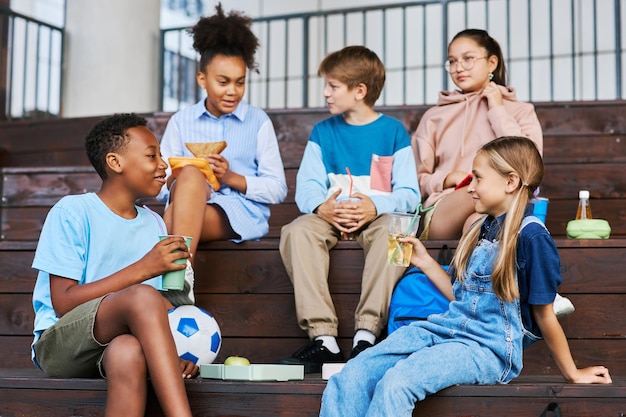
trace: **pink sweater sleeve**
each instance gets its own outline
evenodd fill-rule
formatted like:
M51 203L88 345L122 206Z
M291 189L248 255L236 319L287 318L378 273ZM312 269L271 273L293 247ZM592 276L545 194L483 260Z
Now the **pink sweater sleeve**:
M540 154L543 154L543 138L542 129L532 103L515 102L515 108L512 106L508 107L505 105L501 106L497 106L489 110L487 114L491 126L497 137L506 136L521 136L528 137L536 144Z

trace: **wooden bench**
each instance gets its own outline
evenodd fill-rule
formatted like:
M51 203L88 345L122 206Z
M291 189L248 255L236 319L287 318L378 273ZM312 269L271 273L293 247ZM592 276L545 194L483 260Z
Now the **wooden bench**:
M624 269L626 250L626 202L623 172L626 154L620 134L626 132L624 102L599 103L539 104L536 108L545 131L546 180L542 186L542 195L551 198L547 221L561 254L564 283L559 290L576 304L576 313L561 320L578 365L607 364L617 382L609 387L564 385L544 343L537 343L525 352L525 367L522 377L508 386L482 387L466 386L449 388L418 405L415 415L536 415L554 398L567 416L614 415L625 411L626 385L626 314ZM12 124L0 130L0 154L2 182L0 258L0 370L0 416L27 415L88 415L101 412L104 398L104 381L95 380L55 380L34 372L29 352L33 317L31 297L35 274L30 267L37 239L47 211L63 195L98 190L99 180L85 157L81 139L97 118ZM328 115L324 110L270 112L276 127L290 189L287 202L272 207L270 234L260 241L240 244L217 242L201 245L196 262L198 304L215 314L225 337L217 362L232 354L247 356L255 363L272 362L293 352L307 340L296 324L292 289L277 251L280 227L299 214L292 197L296 170L312 125ZM297 383L234 383L197 380L188 382L188 390L197 415L317 415L324 382L317 375ZM352 333L352 313L358 299L363 258L361 250L355 242L341 242L331 254L330 284L340 319L340 345L349 353ZM571 240L564 238L566 222L575 215L578 188L590 188L594 215L608 219L613 229L611 240ZM382 109L403 121L409 130L413 130L426 107ZM150 126L160 136L169 114L149 115ZM428 241L427 245L434 255L444 242L455 248L456 242ZM156 405L146 415L162 415ZM162 209L162 205L147 201L152 208ZM45 414L45 407L60 410Z

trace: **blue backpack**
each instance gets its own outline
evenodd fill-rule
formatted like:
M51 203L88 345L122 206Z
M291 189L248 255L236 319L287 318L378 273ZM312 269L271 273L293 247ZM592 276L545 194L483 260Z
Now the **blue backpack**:
M450 302L423 272L419 268L412 266L407 270L394 289L390 302L387 329L389 334L402 326L417 320L425 320L430 314L441 313L447 311ZM451 259L451 249L445 244L439 254L438 261L446 271Z
M425 320L431 314L442 313L448 310L450 302L422 271L415 267L410 267L396 285L390 301L388 323L387 329L389 334L402 326L417 320ZM452 258L451 251L447 245L443 245L438 256L438 263L447 271ZM530 223L538 223L545 227L541 221L534 216L528 216L523 219L520 227L520 231Z

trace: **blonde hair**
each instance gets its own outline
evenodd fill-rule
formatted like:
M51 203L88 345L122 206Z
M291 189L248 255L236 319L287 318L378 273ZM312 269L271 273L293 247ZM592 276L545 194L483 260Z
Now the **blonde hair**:
M516 280L516 256L519 230L524 216L525 209L542 180L544 169L542 158L535 144L528 138L511 136L498 138L482 146L477 153L486 157L489 165L501 175L506 178L511 174L516 174L520 180L511 205L504 220L504 226L499 233L500 249L494 264L491 281L495 294L503 301L510 302L519 297L519 290ZM485 215L479 221L475 222L467 233L462 236L452 262L457 272L457 279L464 280L468 263L471 255L478 242L479 235Z

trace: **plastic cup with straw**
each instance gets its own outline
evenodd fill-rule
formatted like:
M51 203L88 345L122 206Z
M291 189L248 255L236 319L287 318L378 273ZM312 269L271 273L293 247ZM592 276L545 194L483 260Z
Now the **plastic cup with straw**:
M349 191L347 197L339 197L336 201L346 201L359 202L362 201L358 198L352 197L353 185L353 178L351 174L350 169L346 166L346 172L349 178ZM342 240L355 240L357 233L355 232L351 233L341 232L341 236Z
M414 214L406 213L388 213L388 258L389 264L398 266L407 267L409 266L412 249L411 243L402 243L397 240L398 237L416 237L419 224L420 214L432 208L423 209L420 203Z

